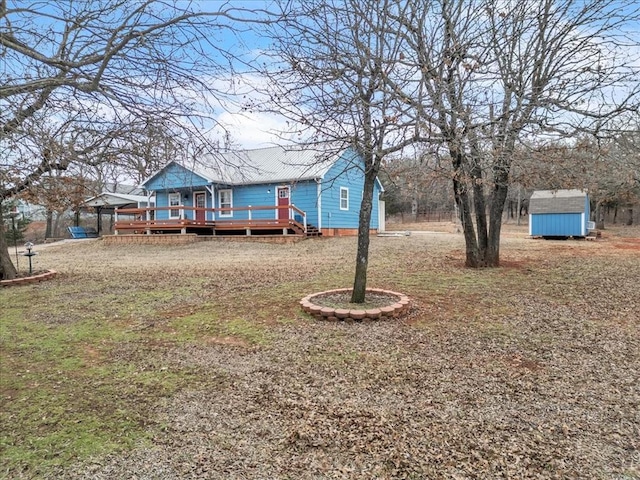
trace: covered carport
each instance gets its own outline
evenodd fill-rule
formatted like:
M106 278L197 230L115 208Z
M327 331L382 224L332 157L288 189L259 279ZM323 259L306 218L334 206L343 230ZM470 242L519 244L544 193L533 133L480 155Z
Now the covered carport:
M112 219L116 208L133 208L150 207L155 206L155 198L139 195L115 193L113 192L103 192L84 201L81 207L88 210L93 208L97 215L97 223L96 230L99 236L102 234L102 214L110 214Z

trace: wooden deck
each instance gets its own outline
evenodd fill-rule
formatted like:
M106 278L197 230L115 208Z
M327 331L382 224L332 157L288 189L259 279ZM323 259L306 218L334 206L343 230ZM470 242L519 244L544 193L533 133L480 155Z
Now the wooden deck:
M249 216L245 219L219 218L221 209L186 207L157 207L130 209L117 209L114 233L132 234L194 233L202 235L248 235L273 234L306 236L315 230L306 224L306 213L291 205L276 207L241 207L222 210L223 215ZM275 210L288 210L287 214L288 218L258 219L252 218L256 211L272 210L275 214ZM168 210L182 218L160 219L155 217L169 217Z

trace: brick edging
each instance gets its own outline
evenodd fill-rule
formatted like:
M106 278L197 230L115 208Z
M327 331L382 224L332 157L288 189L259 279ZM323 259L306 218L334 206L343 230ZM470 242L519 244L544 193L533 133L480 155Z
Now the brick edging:
M368 321L393 318L396 318L407 312L410 306L410 302L409 297L401 293L387 290L371 288L366 290L367 293L377 293L396 297L397 301L387 306L373 309L360 310L356 309L343 309L328 307L324 307L313 303L313 299L325 295L353 292L351 288L344 288L325 291L312 294L305 297L299 302L304 311L319 320L338 321Z
M58 272L54 270L49 270L44 273L27 277L21 277L9 280L0 280L0 287L8 287L26 284L34 283L38 283L42 281L49 280L55 277Z

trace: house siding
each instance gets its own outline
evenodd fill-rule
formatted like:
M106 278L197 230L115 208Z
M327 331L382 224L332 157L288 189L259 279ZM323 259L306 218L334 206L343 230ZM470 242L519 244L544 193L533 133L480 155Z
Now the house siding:
M193 195L194 191L206 191L206 186L209 182L202 177L176 163L172 163L159 173L146 182L144 186L147 191L152 191L157 192L156 197L156 207L169 207L169 194L174 193L181 193L181 206L193 206ZM161 220L169 219L169 210L159 210L156 214L156 219ZM192 220L194 216L192 211L185 211L183 216ZM207 191L206 201L207 207L211 207L211 198Z
M201 190L210 183L209 181L184 167L175 163L172 163L159 173L146 182L144 186L147 191L178 190L192 190L196 187L196 189Z
M235 186L218 186L216 190L223 189L231 189L233 192L233 208L252 206L264 206L275 207L270 209L252 211L252 219L272 219L276 218L277 188L287 186L290 190L290 203L306 213L308 223L314 224L317 217L317 187L315 181L303 181L291 183L268 183L255 185ZM233 219L241 220L248 219L248 211L233 211ZM216 204L216 208L221 207ZM221 217L228 219L231 217Z
M364 185L363 161L353 150L346 150L320 179L298 180L293 179L287 182L268 182L260 184L238 185L230 185L212 182L200 174L193 172L177 163L171 163L144 183L145 189L156 194L156 207L169 208L169 194L180 193L180 206L173 208L190 207L194 206L194 192L206 192L206 208L216 208L215 214L207 212L206 220L248 220L249 211L234 210L232 216L219 216L219 190L228 189L232 191L232 208L253 207L274 207L251 212L251 218L256 220L277 218L277 187L287 186L290 190L290 203L306 213L307 224L315 226L328 233L337 229L344 232L357 230ZM381 187L377 179L374 188L370 229L375 230L379 225L379 200L381 192ZM341 189L347 188L349 193L347 209L340 209ZM169 219L169 210L157 210L155 218L159 220ZM181 210L181 218L194 219L194 212ZM302 222L299 214L295 213L298 221Z
M364 174L362 160L351 151L347 151L342 156L329 170L324 177L321 190L322 200L322 229L351 229L358 228L360 207L364 188ZM380 190L377 180L374 186L372 211L370 229L378 229L378 214ZM341 187L349 189L349 209L345 210L340 210L340 193Z

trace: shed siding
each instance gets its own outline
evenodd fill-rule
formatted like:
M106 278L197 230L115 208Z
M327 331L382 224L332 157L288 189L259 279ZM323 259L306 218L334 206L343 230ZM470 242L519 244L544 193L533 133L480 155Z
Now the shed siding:
M585 222L585 214L581 213L549 213L545 214L530 214L530 233L534 236L582 236L586 235Z
M532 198L530 201L529 211L534 214L559 213L581 213L585 211L585 201L586 195L573 197L545 198Z

